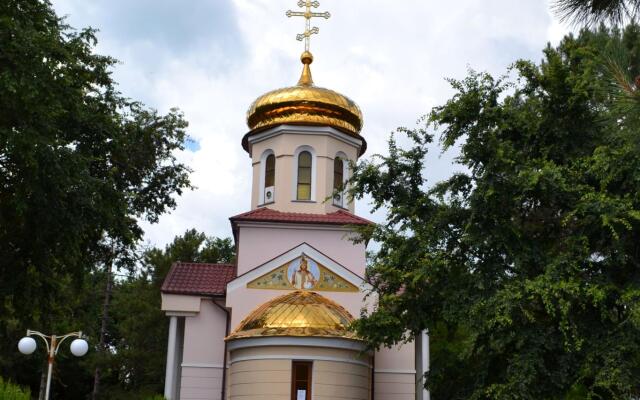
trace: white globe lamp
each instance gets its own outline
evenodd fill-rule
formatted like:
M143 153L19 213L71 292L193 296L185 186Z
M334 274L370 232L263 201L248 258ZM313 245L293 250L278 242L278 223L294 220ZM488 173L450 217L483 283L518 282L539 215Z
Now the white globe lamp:
M75 356L78 357L84 356L88 351L88 344L86 340L78 338L78 339L73 340L70 346L71 353Z
M36 343L35 339L34 339L30 337L23 337L19 342L18 344L18 348L21 353L27 355L31 354L35 351L37 346Z

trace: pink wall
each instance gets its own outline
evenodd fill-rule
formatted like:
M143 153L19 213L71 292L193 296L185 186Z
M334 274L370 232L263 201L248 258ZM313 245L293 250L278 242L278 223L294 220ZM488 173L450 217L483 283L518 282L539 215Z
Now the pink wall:
M239 246L238 271L239 276L262 265L302 244L306 243L344 267L361 277L365 275L365 247L363 243L355 244L347 238L350 232L342 228L333 228L324 226L312 225L302 227L291 224L280 226L276 224L241 224L238 233ZM231 330L237 328L242 320L255 309L266 302L290 292L286 290L250 289L244 284L227 287L226 306L232 309L231 322ZM376 353L376 370L395 379L398 374L410 378L409 384L399 384L403 391L414 393L414 376L415 364L414 343L409 343L390 349L382 349ZM337 292L323 291L319 293L346 308L354 318L358 318L363 307L369 310L373 309L372 304L376 301L375 297L368 297L365 304L364 292ZM330 264L324 266L330 268Z
M183 363L192 364L217 364L222 365L224 354L224 339L226 331L226 314L210 300L204 299L201 302L201 308L199 313L193 317L186 317L185 322Z
M193 400L202 399L219 400L221 396L224 355L224 339L226 332L226 313L209 299L201 299L200 312L195 316L185 318L184 343L180 395L180 400Z
M365 247L363 243L354 245L348 238L349 232L339 227L329 231L330 228L319 228L311 229L297 228L293 225L280 227L274 224L267 226L241 226L239 230L238 276L265 263L275 257L284 253L305 242L361 277L365 274Z
M415 370L415 346L413 342L390 348L383 348L375 354L375 366L376 370L394 370L397 372L407 372Z
M339 227L334 228L321 226L298 228L291 224L281 227L274 224L266 226L241 226L239 230L238 272L239 276L304 243L308 244L359 276L364 278L365 268L365 247L363 243L355 245L348 239L349 231ZM236 327L251 311L263 303L276 297L288 293L283 291L256 289L249 289L244 286L227 292L227 306L232 308L232 330ZM363 305L361 293L321 292L323 296L328 297L344 307L357 318Z

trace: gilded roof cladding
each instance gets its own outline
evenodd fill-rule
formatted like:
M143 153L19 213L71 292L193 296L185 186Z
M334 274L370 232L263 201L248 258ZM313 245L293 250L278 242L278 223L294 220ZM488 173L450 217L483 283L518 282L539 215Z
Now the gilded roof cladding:
M350 99L332 90L313 86L293 86L272 91L260 97L252 104L247 113L247 121L249 128L253 130L284 124L324 125L334 127L352 134L358 134L362 126L362 114L358 106Z
M278 297L260 306L246 317L240 324L237 329L224 340L229 340L256 337L291 336L302 337L329 337L359 340L355 333L349 330L349 326L353 320L351 314L344 308L332 301L314 292L299 290L294 292Z
M283 124L318 125L330 126L354 135L358 135L362 127L362 112L354 101L339 93L329 89L314 86L311 76L310 65L313 59L311 53L306 52L300 57L304 65L301 77L297 85L271 91L257 98L247 112L247 124L252 131Z

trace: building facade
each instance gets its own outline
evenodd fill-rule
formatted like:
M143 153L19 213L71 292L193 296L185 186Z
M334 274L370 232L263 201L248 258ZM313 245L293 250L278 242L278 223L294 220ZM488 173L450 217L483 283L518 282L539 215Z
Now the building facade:
M354 203L343 193L349 176L349 163L356 161L366 150L366 141L361 135L362 115L357 105L350 99L332 90L314 86L311 75L312 54L305 50L301 58L303 70L297 85L265 93L252 104L247 115L249 131L242 139L242 145L250 157L253 175L250 211L230 218L237 251L235 264L174 263L162 287L162 309L170 319L165 394L168 400L225 399L323 400L328 399L425 400L429 395L422 389L421 376L428 367L428 338L424 335L414 342L372 353L348 326L362 310L375 308L375 298L364 296L371 288L364 279L366 243L357 241L356 227L372 223L354 214Z

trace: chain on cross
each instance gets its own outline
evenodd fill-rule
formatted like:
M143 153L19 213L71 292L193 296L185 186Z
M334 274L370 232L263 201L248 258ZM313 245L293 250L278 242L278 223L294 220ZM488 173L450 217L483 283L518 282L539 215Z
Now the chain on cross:
M296 35L296 39L299 41L305 40L305 51L309 51L310 36L319 32L319 27L311 27L310 20L314 17L321 17L327 19L331 16L329 12L312 12L312 7L317 9L320 5L319 1L305 0L299 0L297 4L300 8L304 7L306 11L296 11L288 10L286 13L287 17L297 16L301 16L305 18L305 29L304 33Z

